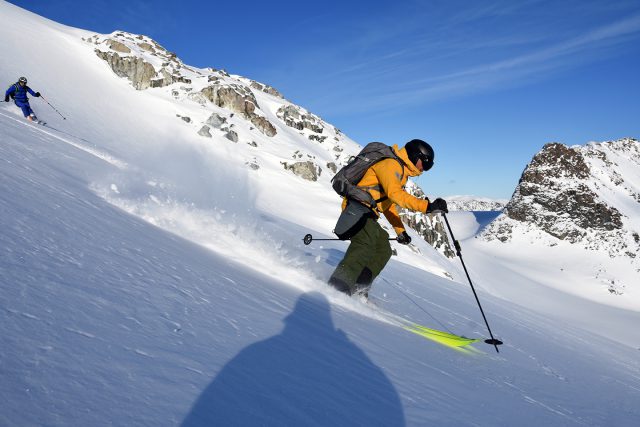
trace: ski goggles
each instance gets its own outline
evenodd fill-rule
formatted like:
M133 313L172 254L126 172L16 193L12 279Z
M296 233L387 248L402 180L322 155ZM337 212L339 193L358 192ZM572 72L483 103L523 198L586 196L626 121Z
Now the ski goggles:
M434 159L424 154L420 154L418 157L419 160L422 160L422 163L423 171L427 171L431 169L433 167L434 163Z

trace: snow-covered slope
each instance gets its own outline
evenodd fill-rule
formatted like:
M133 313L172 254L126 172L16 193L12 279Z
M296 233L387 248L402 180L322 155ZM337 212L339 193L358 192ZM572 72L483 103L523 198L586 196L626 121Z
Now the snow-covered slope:
M480 291L494 333L506 342L499 355L482 342L466 352L452 350L397 328L377 309L328 290L324 282L346 249L342 241L306 246L300 241L305 232L328 238L340 204L321 174L317 181L307 181L282 166L297 149L328 162L336 154L284 124L276 115L284 100L271 92L253 92L260 109L253 111L271 121L278 134L270 137L227 108L182 98L181 82L138 91L96 54L95 34L58 25L0 1L2 56L13 60L0 68L0 80L10 84L21 74L68 118L63 120L43 102L33 98L32 105L51 127L26 124L12 104L0 107L0 248L0 319L4 327L0 335L0 425L449 425L634 425L640 414L637 311L613 312L610 307L541 287L539 297L563 302L567 320L560 327L557 319ZM388 311L437 328L482 338L487 332L457 260L450 262L426 244L418 244L421 253L402 246L374 286L373 298ZM503 268L496 278L493 259L480 259L481 252L470 250L468 264L483 289L491 289L492 281L519 277ZM197 134L214 112L227 118L228 131L210 130L211 138ZM602 330L598 335L577 327L581 319L601 312ZM455 230L471 229L472 219L463 213L450 215ZM627 338L612 340L602 337L618 329ZM224 135L236 128L239 140L236 144ZM358 145L339 134L345 147ZM519 266L535 271L537 266L523 263ZM526 275L518 286L531 286ZM22 28L30 28L30 38L23 37ZM249 166L255 156L260 169Z

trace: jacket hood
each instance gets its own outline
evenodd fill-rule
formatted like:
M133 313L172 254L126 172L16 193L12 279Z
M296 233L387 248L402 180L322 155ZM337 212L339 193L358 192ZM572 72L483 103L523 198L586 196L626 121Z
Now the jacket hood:
M397 144L394 144L392 148L395 153L401 158L407 168L409 175L413 177L421 175L422 172L409 160L408 155L405 148L400 149Z

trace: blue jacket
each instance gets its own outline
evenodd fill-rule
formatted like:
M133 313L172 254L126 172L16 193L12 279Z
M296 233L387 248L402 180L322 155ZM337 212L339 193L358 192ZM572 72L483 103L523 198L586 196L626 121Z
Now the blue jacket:
M26 85L22 87L19 83L15 83L7 90L5 94L5 98L8 96L12 97L16 103L20 104L24 103L28 103L27 92L33 96L36 96L36 93L30 88Z

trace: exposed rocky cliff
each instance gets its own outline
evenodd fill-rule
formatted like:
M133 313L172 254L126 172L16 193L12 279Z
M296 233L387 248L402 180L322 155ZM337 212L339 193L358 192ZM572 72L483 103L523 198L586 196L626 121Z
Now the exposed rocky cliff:
M482 233L484 240L498 240L504 242L511 240L515 233L524 234L552 245L564 241L590 249L606 251L611 257L624 256L635 259L640 250L640 145L636 139L625 138L621 140L570 147L557 143L547 144L532 160L524 171L517 187L503 214Z
M443 218L438 214L427 214L415 212L400 208L399 212L403 222L413 229L427 242L446 257L453 259L456 255L452 247L450 239ZM425 198L426 196L420 187L412 181L409 181L406 186L406 191L418 198Z
M152 87L162 87L177 83L190 83L191 81L179 72L185 65L179 61L174 53L168 51L154 41L142 35L134 35L122 32L117 32L106 38L97 35L84 41L95 44L95 52L100 58L104 59L118 76L128 78L136 89L143 90ZM150 56L154 60L147 60Z

